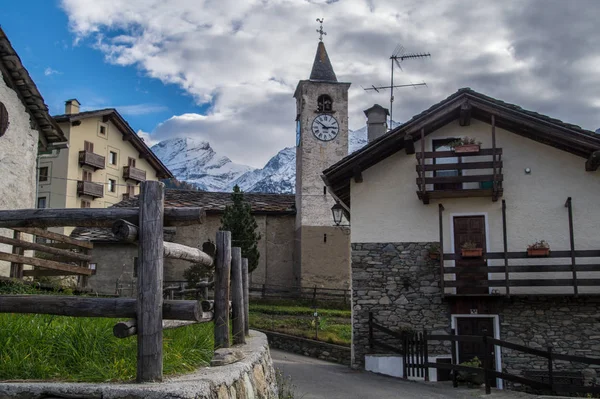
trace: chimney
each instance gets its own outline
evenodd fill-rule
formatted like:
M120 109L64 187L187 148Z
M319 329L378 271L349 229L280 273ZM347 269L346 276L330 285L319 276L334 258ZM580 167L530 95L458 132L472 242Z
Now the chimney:
M368 109L364 111L367 118L367 129L368 141L369 143L382 136L387 132L387 117L389 113L388 109L383 107L378 104L376 104Z
M70 115L71 115L79 113L80 106L80 102L76 99L70 99L65 102L65 114Z

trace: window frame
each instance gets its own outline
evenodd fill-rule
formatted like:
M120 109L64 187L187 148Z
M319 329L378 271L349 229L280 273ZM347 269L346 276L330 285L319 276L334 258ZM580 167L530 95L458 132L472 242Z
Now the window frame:
M109 164L115 166L117 166L118 162L118 153L115 151L109 150ZM114 156L114 163L113 160L113 154Z
M117 192L116 185L117 187L117 180L115 179L108 178L108 192L115 193Z
M50 167L48 166L43 166L39 168L38 177L38 182L47 182L49 181L49 177ZM44 174L41 172L45 170L46 173Z
M39 209L46 209L48 204L48 198L45 196L41 196L37 198L36 208ZM40 200L43 200L44 207L40 207Z

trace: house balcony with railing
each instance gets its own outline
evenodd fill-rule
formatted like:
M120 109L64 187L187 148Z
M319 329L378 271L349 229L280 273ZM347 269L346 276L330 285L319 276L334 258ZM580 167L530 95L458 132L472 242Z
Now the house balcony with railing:
M79 151L79 164L82 166L91 166L94 170L101 169L105 169L105 157L101 155L96 154L92 152L83 150L85 151Z
M123 169L123 178L126 179L132 180L138 183L142 182L146 180L146 171L144 170L139 169L132 166L125 166Z
M77 183L77 194L80 196L90 196L94 198L103 198L103 184L96 183L88 181L79 180Z
M482 148L472 152L461 152L457 150L420 152L416 153L417 164L416 169L418 176L416 180L418 198L426 204L432 199L472 197L491 197L494 202L503 195L502 148Z
M568 208L570 248L531 247L516 251L508 251L508 236L506 228L506 202L502 200L502 230L489 232L503 236L503 247L487 250L484 243L481 248L468 248L464 246L457 253L442 246L434 254L439 261L442 291L445 297L477 296L482 297L496 297L520 295L554 295L565 296L600 295L600 249L576 249L573 228L573 218L571 198L564 205ZM442 223L444 207L439 203L440 223ZM440 224L440 242L444 242L443 228Z

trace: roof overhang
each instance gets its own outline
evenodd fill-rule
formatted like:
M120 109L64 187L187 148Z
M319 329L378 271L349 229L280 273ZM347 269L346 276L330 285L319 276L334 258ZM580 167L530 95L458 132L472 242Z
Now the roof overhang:
M587 159L586 170L596 170L600 164L595 158L600 147L600 135L573 125L494 99L467 88L460 90L446 99L412 118L407 122L370 143L358 151L344 158L324 171L323 177L330 191L349 209L350 205L350 189L351 179L360 175L365 170L408 146L414 146L414 141L420 140L421 134L427 135L456 119L464 119L468 109L468 117L489 123L494 114L496 126L536 141Z

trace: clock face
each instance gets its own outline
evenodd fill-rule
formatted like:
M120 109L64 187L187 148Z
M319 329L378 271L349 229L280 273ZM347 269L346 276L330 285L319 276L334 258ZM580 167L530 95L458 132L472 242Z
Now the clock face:
M316 138L322 141L330 141L336 138L339 132L339 126L338 122L335 117L328 114L319 114L314 120L311 127L313 133Z

